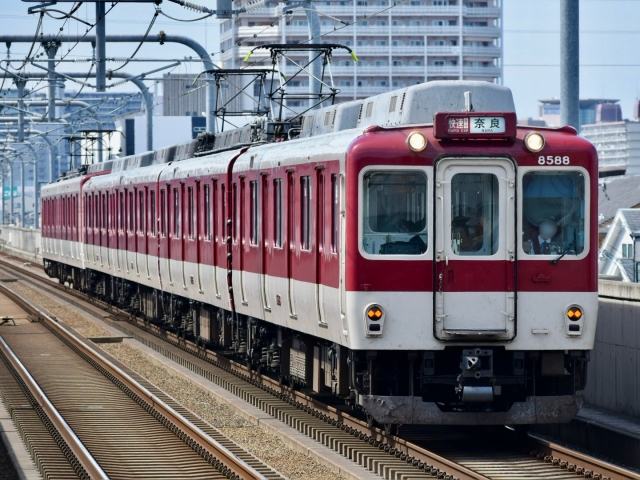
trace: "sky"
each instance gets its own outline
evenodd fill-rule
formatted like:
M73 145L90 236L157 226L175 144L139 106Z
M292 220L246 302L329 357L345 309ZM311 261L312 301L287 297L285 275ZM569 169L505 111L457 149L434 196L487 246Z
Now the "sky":
M624 118L631 118L633 103L640 95L640 59L637 52L640 41L640 0L580 0L580 98L619 98ZM502 0L504 4L504 85L512 89L518 118L538 117L538 99L560 96L560 53L559 10L560 0ZM163 30L168 34L189 36L203 45L212 55L219 52L219 33L218 21L212 18L192 23L176 22L160 14L151 30L152 36ZM144 34L156 11L152 4L119 3L107 15L107 34ZM38 15L27 15L27 8L35 4L16 0L2 0L0 11L0 35L33 35L38 23ZM160 63L129 63L121 71L136 74L170 64L172 60L193 56L194 52L178 44L143 44L136 58L162 58ZM84 34L87 27L79 22L54 19L44 16L42 30L46 34L57 34L64 25L63 35ZM87 44L74 45L64 41L60 53L67 54L67 60L91 57L91 47ZM198 18L198 14L165 0L160 6L163 13L176 18L189 19ZM136 44L107 44L107 57L128 57L137 48ZM181 65L158 73L198 73L203 69L200 61ZM75 15L82 19L93 23L95 4L84 3ZM12 44L10 51L11 59L21 59L28 53L30 44ZM63 71L87 71L88 63L64 63ZM200 0L196 2L214 9L215 0ZM7 59L7 47L0 43L0 59ZM72 3L59 3L55 8L68 11ZM129 87L115 87L113 92L134 91ZM123 64L113 63L107 68L116 68ZM67 88L73 90L73 86L67 81Z

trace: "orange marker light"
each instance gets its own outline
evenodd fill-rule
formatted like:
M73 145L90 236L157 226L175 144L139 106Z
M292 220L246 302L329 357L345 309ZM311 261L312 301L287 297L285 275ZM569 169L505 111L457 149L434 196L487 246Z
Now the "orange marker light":
M369 307L366 313L367 317L372 320L376 321L381 319L383 315L383 310L379 307L374 305L374 306Z
M583 315L583 313L580 307L576 306L573 306L568 309L566 314L569 319L570 320L574 321L578 321Z

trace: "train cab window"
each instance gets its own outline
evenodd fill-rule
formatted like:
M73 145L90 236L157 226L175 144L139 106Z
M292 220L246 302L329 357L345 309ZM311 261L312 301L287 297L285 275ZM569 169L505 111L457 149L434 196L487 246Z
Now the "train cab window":
M464 256L480 256L493 255L498 251L499 243L499 187L498 178L492 174L462 173L453 176L451 183L451 247L454 254Z
M419 255L425 252L427 247L427 178L424 173L416 171L399 171L383 170L383 171L367 171L363 179L363 231L362 248L366 253L376 255Z
M522 247L525 253L532 255L558 255L564 253L568 255L578 255L583 252L585 244L585 180L583 174L579 172L563 171L539 171L526 173L523 177L522 190L523 199L522 204Z
M156 227L157 223L156 212L156 199L155 190L150 190L150 217L149 222L151 236L156 236Z
M274 194L274 233L273 231L274 245L277 248L282 248L283 242L283 216L282 179L274 179L274 186L273 190Z
M301 250L310 250L311 246L310 242L311 222L311 182L309 176L303 176L301 179L301 220L300 224L301 230Z
M250 245L257 245L258 243L258 181L251 181L250 184Z
M210 241L212 237L212 229L211 206L211 202L210 185L204 185L204 193L205 223L205 240Z

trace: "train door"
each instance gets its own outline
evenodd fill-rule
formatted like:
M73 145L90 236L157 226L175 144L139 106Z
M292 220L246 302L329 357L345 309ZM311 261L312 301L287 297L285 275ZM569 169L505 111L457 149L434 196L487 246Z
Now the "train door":
M295 257L295 180L293 172L288 172L287 180L286 211L287 220L286 225L287 232L286 239L286 252L287 256L286 260L287 278L287 292L290 316L295 317L296 313L294 298L294 281L292 264Z
M515 171L512 162L507 159L461 158L445 158L436 165L435 223L436 227L435 275L435 336L440 339L461 340L483 337L489 337L502 340L512 339L515 335L515 293Z
M183 189L183 185L179 182L175 182L171 184L169 197L170 201L169 217L170 221L169 248L169 261L168 259L170 283L172 285L179 281L182 281L182 287L186 288L183 275L183 248L184 244L183 239Z
M219 295L217 284L216 249L216 236L214 232L216 226L216 203L217 183L214 179L214 182L208 181L203 182L198 194L198 203L202 205L203 211L203 215L199 216L200 222L199 230L201 238L199 242L199 255L198 272L200 284L200 291L204 294L204 287L210 280L214 283L208 288L217 296Z
M271 307L269 301L268 288L269 256L268 234L269 230L269 216L270 204L268 195L269 193L269 175L262 175L261 198L260 233L258 240L260 247L260 274L261 289L264 309L271 312Z
M190 181L185 187L183 231L184 245L184 253L182 273L185 282L185 286L192 285L196 285L200 293L202 289L200 278L200 263L198 222L199 214L197 206L197 200L200 188L200 180L193 182Z
M147 210L146 205L147 187L142 187L137 190L137 203L136 214L137 218L136 239L136 275L140 277L140 270L142 266L143 274L147 269L147 264L146 260L148 252L146 230L146 216Z
M246 178L242 175L239 180L240 183L239 188L239 202L238 207L239 218L238 222L239 230L239 237L238 242L240 263L239 264L240 284L241 300L244 305L248 304L245 288L245 267L247 242L246 241L246 227L245 223L247 217L245 213L246 205Z
M326 325L326 321L323 309L324 299L322 284L323 285L324 268L323 259L325 244L325 175L324 169L318 169L317 172L315 201L315 218L312 224L312 232L315 227L315 244L314 248L315 262L315 277L314 281L315 285L316 309L320 325Z
M166 280L171 286L173 283L169 268L170 243L169 240L169 194L171 190L170 184L166 184L159 188L159 222L157 239L158 243L157 256L158 254L158 269L161 289L163 288Z
M95 263L95 259L93 256L93 232L91 223L92 217L92 196L85 193L83 201L84 209L84 238L82 243L82 247L84 251L84 258L85 262L90 262Z
M126 246L125 257L127 273L133 275L137 273L138 269L137 269L136 220L137 215L136 206L137 189L131 188L126 191L126 221L127 225L125 226L126 232Z

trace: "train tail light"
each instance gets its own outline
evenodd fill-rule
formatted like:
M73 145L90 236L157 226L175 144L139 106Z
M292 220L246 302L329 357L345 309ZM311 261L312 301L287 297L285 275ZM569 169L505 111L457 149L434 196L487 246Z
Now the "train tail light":
M582 308L578 305L570 305L565 312L565 331L568 336L578 336L582 335L584 328L584 312Z
M365 330L367 336L381 336L383 331L384 321L385 314L383 308L376 304L369 304L365 309Z

